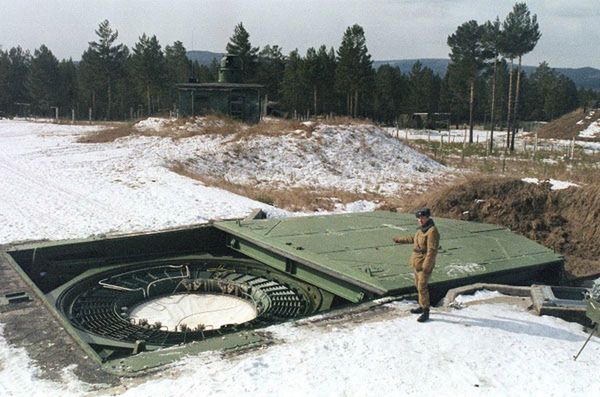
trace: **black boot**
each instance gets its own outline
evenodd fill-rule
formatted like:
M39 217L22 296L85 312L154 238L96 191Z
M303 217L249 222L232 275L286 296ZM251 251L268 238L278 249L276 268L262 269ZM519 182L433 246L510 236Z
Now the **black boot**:
M424 312L424 310L423 308L419 306L419 307L411 309L410 308L410 313L415 314L420 314Z
M424 309L422 315L418 317L417 321L420 322L425 322L429 320L429 309Z

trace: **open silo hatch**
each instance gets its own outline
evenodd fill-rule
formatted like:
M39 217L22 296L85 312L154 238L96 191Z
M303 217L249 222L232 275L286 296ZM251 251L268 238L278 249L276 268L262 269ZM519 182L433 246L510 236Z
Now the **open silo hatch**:
M415 231L415 215L386 212L240 221L224 221L167 231L54 242L25 243L4 247L0 255L0 272L20 278L31 287L30 296L38 295L48 309L44 315L53 314L87 355L103 365L103 369L121 374L130 374L171 362L185 355L205 351L243 348L268 341L259 329L267 325L383 296L408 296L415 292L412 271L406 264L412 251L412 246L393 244L392 236L411 234ZM442 236L436 267L430 282L432 296L442 296L448 289L477 282L528 284L533 280L556 280L562 268L562 257L535 243L498 226L437 218L436 222Z
M150 350L203 340L247 329L251 329L313 313L322 306L323 296L319 289L268 269L254 261L238 258L208 258L200 256L186 256L117 266L106 269L87 271L46 296L77 330L80 336L97 351L103 359L120 358L145 349Z

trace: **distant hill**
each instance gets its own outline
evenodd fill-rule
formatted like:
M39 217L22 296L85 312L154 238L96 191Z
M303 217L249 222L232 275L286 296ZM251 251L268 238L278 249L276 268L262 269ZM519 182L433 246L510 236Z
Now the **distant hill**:
M580 68L554 68L555 71L564 75L574 81L578 88L591 89L600 91L600 70L590 67L584 67ZM399 67L403 74L409 73L414 63L418 60L425 66L433 70L434 73L440 76L444 76L447 70L449 59L439 58L426 58L422 59L409 59L374 61L372 67L377 68L384 64L387 64ZM225 54L221 53L206 51L188 51L187 55L190 60L199 62L200 64L208 66L215 60L218 62ZM537 66L524 66L525 73L530 74L534 72Z
M573 80L577 87L596 90L600 90L600 70L589 67L581 68L552 68L557 72ZM408 59L398 60L374 61L373 66L377 68L384 64L387 64L399 67L402 73L409 73L414 63L418 60L425 66L431 69L440 76L444 76L447 70L449 59L444 59L426 58L424 59ZM525 73L530 74L534 72L537 66L524 66Z
M425 58L423 59L408 59L396 60L374 61L372 66L377 70L381 65L388 64L394 67L399 67L399 68L403 74L409 73L416 62L420 61L423 66L432 69L434 73L442 77L446 74L447 68L450 60L446 59Z
M187 56L190 60L194 61L198 61L199 64L203 65L210 66L213 60L220 61L224 54L225 53L219 53L207 51L188 51Z

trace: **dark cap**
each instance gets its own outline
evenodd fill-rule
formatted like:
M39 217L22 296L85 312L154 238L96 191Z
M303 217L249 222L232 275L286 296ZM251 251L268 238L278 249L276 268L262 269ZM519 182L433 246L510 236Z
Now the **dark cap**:
M431 216L431 212L429 208L422 208L415 213L416 218L418 218L422 216L426 217L430 217Z

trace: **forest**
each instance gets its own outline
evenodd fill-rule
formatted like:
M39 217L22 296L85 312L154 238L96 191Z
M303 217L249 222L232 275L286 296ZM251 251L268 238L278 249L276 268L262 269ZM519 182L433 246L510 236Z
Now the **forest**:
M529 76L522 71L522 58L533 49L541 36L535 15L531 15L525 3L517 3L502 22L499 18L480 24L474 20L466 21L447 37L450 64L446 75L440 76L417 61L408 74L385 64L375 69L367 47L365 31L357 24L347 28L337 49L323 45L309 48L303 55L296 49L286 55L278 44L266 45L262 48L252 46L249 33L241 22L236 26L225 49L227 53L240 55L244 66L244 82L263 84L267 100L288 116L343 115L370 119L387 124L397 123L401 116L420 112L449 113L452 123L486 124L499 128L517 129L518 121L548 121L600 97L598 92L577 88L571 80L555 72L545 61ZM18 46L0 51L0 112L10 115L58 116L68 118L102 120L125 120L176 111L178 99L176 84L190 81L211 82L217 79L217 62L207 66L189 60L186 49L180 40L163 47L155 35L142 34L132 48L120 43L118 33L106 19L95 30L97 39L91 42L78 61L68 59L58 60L45 44L31 52Z

